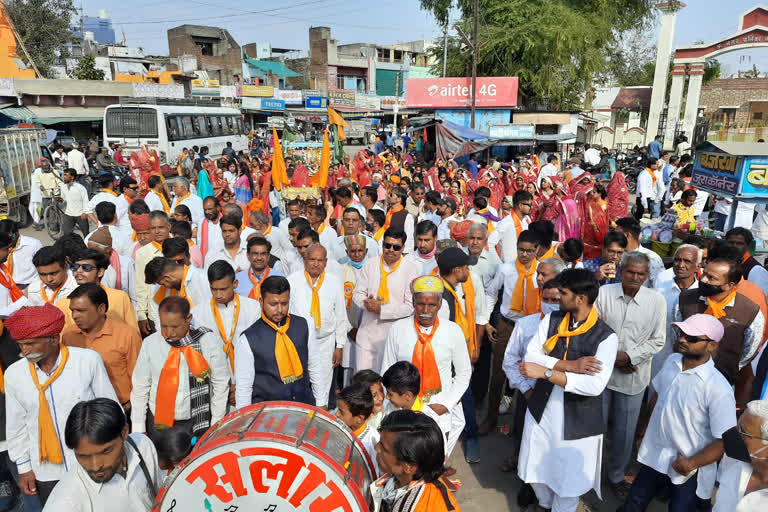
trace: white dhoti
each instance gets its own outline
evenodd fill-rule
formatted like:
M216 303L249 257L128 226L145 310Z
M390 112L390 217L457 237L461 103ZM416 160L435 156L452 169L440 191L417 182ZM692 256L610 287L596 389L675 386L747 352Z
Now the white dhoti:
M319 356L324 363L322 367L324 373L323 382L326 382L325 396L329 396L333 378L333 355L335 348L335 337L333 333L321 338L317 338L317 347L318 345Z
M450 456L458 441L463 431L466 421L464 416L462 403L460 401L445 415L450 415L450 422L445 449L446 459Z

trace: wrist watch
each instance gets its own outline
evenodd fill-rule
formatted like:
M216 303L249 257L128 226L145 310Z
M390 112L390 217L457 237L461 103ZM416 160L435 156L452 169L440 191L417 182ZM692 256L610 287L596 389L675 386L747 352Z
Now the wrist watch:
M545 378L548 382L549 381L553 374L553 370L548 368L545 372Z

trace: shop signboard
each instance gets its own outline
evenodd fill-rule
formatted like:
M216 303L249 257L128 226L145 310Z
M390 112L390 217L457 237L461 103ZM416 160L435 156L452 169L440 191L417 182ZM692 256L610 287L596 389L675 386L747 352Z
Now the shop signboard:
M242 108L246 109L255 110L281 111L285 110L285 102L281 100L269 98L252 98L246 97L242 99Z
M319 97L323 96L323 91L318 90L314 89L304 89L301 91L302 95L305 100L310 97Z
M490 137L495 138L520 139L533 139L535 136L535 125L531 124L499 124L489 126L489 133Z
M279 89L274 89L274 97L281 100L285 101L286 105L299 105L303 104L303 99L301 90Z
M702 189L722 196L731 197L737 194L742 175L743 168L740 156L713 152L701 151L696 154L691 180L691 186ZM753 176L754 186L758 186L760 172L759 161L765 161L765 159L756 159L756 165Z
M412 78L407 80L407 107L448 108L467 107L471 106L472 90L472 79L468 77L460 77L456 78ZM476 107L484 108L505 107L512 107L517 106L518 85L518 77L477 77Z
M190 91L192 95L203 96L218 96L220 92L220 82L217 80L209 80L195 79L190 82Z
M398 106L400 110L404 110L407 106L407 100L403 97L399 98L394 96L381 96L380 98L381 110L394 110L395 105L399 105Z
M356 95L355 91L351 90L333 89L328 89L328 97L330 106L355 107L355 99Z
M320 96L310 97L306 98L305 103L305 108L310 109L326 109L328 106L328 98Z
M379 97L371 94L355 93L355 108L373 111L377 111L381 109L381 101Z
M768 157L764 156L754 156L745 158L744 168L743 172L744 176L742 183L741 196L751 198L768 198Z
M274 87L270 86L244 85L242 87L242 97L273 97L274 93Z
M477 109L475 115L475 130L485 133L489 133L491 126L509 124L511 117L511 110L507 109ZM471 110L466 109L441 109L435 110L435 120L446 120L462 126L471 127Z

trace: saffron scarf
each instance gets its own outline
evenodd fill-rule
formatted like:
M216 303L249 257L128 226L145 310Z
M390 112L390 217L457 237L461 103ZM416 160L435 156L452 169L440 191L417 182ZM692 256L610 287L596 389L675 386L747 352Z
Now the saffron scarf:
M657 178L654 172L654 171L649 168L646 168L650 175L652 179L652 184L654 187L656 186Z
M60 361L56 369L42 385L39 382L34 363L28 363L31 376L34 384L38 391L39 408L38 417L39 459L41 463L46 461L52 464L61 464L63 461L63 454L61 449L61 445L57 436L56 431L45 394L46 389L61 375L68 361L69 355L69 349L61 343L60 348Z
M514 210L511 212L511 216L513 220L515 228L516 235L519 237L520 234L523 230L523 228L521 220L518 216L516 212Z
M556 258L560 259L558 255L556 254L556 250L559 245L559 243L555 243L557 244L551 244L550 247L545 254L538 258L537 257L538 261L542 261L549 258Z
M390 303L390 298L388 286L388 279L389 275L396 271L399 267L402 261L402 256L399 260L395 266L391 270L387 272L384 267L384 260L382 255L380 261L380 265L381 279L379 288L377 294L377 298L384 304Z
M13 280L11 270L7 269L5 263L0 266L0 285L8 288L12 303L23 297L23 292L19 288Z
M175 406L179 383L180 361L182 353L192 375L199 381L207 379L211 373L209 365L203 356L190 345L182 347L170 346L170 350L159 377L156 400L155 417L154 417L156 429L161 430L173 427L175 418Z
M555 347L559 338L566 338L566 342L565 351L562 360L566 359L569 344L571 336L577 336L585 333L591 329L596 324L598 317L596 309L592 307L586 320L583 324L572 331L569 330L570 321L571 317L570 313L566 313L558 328L557 333L548 339L543 345L543 349L546 354L550 354Z
M362 426L352 432L357 437L361 436L366 430L367 428L367 422L364 422Z
M392 216L397 213L403 210L405 206L401 205L394 207L390 208L386 215L385 225L384 223L383 230L386 231L390 227Z
M180 290L171 289L169 296L178 296L186 298L190 305L190 309L193 305L186 293L186 287L185 283L187 275L190 267L185 265L183 274L181 282ZM159 304L165 298L168 293L168 289L164 286L160 286L153 298L154 301Z
M373 238L378 242L380 242L386 229L385 227L381 227L373 236Z
M57 288L49 301L46 290L46 285L41 282L41 286L40 291L42 300L49 304L54 304L55 301L60 291L63 287L66 282L66 278Z
M414 350L412 358L412 364L417 367L421 376L421 386L419 397L429 397L438 393L441 391L441 381L436 361L434 350L431 342L438 328L440 319L436 318L429 335L422 333L416 316L414 316L414 327L418 338Z
M522 313L524 315L529 315L537 312L539 304L538 301L538 295L535 291L535 286L533 276L536 271L536 265L531 264L529 271L525 267L519 260L515 260L515 267L518 274L518 278L512 294L509 307L512 312Z
M325 275L325 270L319 277L316 285L312 286L311 278L305 270L304 273L308 285L310 286L312 294L311 305L311 309L310 313L314 320L315 329L318 330L321 328L321 319L320 300L318 292L323 283Z
M156 191L152 191L159 199L161 202L164 210L166 214L170 214L170 207L164 195L165 194L154 192Z
M708 307L704 313L706 314L710 314L716 318L719 319L726 316L724 309L728 304L735 299L737 291L735 287L731 293L726 296L722 301L718 302L713 301L712 298L708 297L707 298Z
M455 321L461 328L464 334L468 347L470 357L474 356L477 350L475 311L475 292L473 283L470 276L462 285L466 307L462 307L461 303L453 287L443 279L445 289L448 290L453 297L455 305Z
M119 197L117 196L119 195L112 190L107 188L103 188L105 189L101 189L101 192L109 194L115 197Z
M254 277L252 268L253 267L249 268L248 275L253 285L248 297L257 300L261 300L261 294L260 290L261 284L269 275L271 267L267 266L264 271L262 278L258 280Z
M239 297L236 293L234 297L235 309L232 327L228 336L226 333L218 306L214 298L211 299L211 308L220 336L224 343L223 349L229 360L231 368L234 372L234 350L233 341L238 321L241 304Z
M290 324L290 315L287 316L285 325L279 327L264 316L262 311L262 320L276 332L275 347L275 356L281 380L286 384L292 383L302 378L303 374L303 367L295 346L291 339L286 334Z

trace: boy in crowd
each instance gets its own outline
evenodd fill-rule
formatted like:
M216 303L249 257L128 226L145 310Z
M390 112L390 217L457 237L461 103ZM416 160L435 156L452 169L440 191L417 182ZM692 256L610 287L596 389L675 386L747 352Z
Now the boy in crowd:
M353 384L340 391L336 398L337 404L336 417L344 423L360 441L374 465L377 476L380 472L376 462L375 446L379 441L379 435L378 430L367 423L374 409L374 400L370 389L364 384Z

